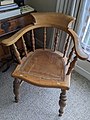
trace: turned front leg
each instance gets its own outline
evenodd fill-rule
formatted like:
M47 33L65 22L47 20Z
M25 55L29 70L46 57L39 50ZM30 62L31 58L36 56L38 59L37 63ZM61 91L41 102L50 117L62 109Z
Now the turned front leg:
M60 108L59 111L59 116L63 116L62 115L64 111L64 107L66 106L66 99L67 101L66 96L66 90L62 90L61 88L61 91L59 103Z
M20 83L18 79L16 77L13 83L13 91L15 95L15 102L17 103L19 99L19 91Z

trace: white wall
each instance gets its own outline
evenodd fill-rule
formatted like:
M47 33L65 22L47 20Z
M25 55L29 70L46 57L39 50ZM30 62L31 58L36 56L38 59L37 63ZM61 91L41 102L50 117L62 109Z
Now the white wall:
M87 78L89 81L90 79L90 62L86 61L84 61L78 60L77 64L75 68L75 70L83 76Z
M45 11L48 12L52 12L56 11L56 6L57 0L25 0L25 4L29 4L31 6L36 10L41 12Z

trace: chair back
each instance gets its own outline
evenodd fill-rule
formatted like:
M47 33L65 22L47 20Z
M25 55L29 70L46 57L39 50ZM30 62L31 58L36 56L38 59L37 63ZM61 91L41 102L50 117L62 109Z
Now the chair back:
M75 63L77 60L77 58L83 59L81 60L87 59L87 55L82 52L83 51L78 48L81 48L77 34L71 29L72 22L76 19L70 16L59 13L32 13L32 17L33 16L35 20L34 24L29 25L25 27L19 31L10 38L7 40L7 46L12 46L13 49L16 57L17 57L18 62L21 63L22 61L22 59L18 50L16 43L19 39L22 39L22 44L25 56L28 56L28 53L27 48L25 42L27 41L24 39L24 35L29 32L30 34L30 39L32 47L32 49L33 53L36 49L38 39L42 44L42 48L43 50L48 49L48 44L51 39L52 32L53 34L53 49L51 49L55 52L57 49L57 45L60 39L59 34L60 36L61 31L64 31L66 36L65 43L63 47L63 52L62 56L65 60L67 57L67 60L65 64L69 67L68 68L66 74L69 75L74 67ZM71 41L72 41L71 51L69 51ZM6 44L4 41L3 42L3 44ZM68 54L68 50L69 52Z

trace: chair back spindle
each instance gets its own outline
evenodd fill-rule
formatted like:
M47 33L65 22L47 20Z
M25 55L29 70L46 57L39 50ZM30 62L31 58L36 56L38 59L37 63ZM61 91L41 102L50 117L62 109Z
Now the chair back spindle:
M54 42L54 52L56 50L58 42L59 34L59 30L57 29L55 29L55 33Z
M69 75L73 69L77 60L77 56L76 55L70 64L70 66L69 67L66 75Z
M19 63L20 65L21 63L21 59L20 54L17 49L17 46L14 44L12 44L13 50L14 48L14 53Z
M27 49L24 38L22 35L22 41L23 47L25 54L26 57L27 55Z
M70 37L71 36L67 35L66 40L64 41L66 41L64 49L63 57L65 57L66 56L69 44Z
M32 35L32 41L33 51L35 51L35 41L34 34L34 30L31 31Z
M44 50L46 47L46 27L44 27Z
M72 47L71 52L69 54L68 61L67 59L67 64L65 65L68 65L73 55L74 49L74 47Z

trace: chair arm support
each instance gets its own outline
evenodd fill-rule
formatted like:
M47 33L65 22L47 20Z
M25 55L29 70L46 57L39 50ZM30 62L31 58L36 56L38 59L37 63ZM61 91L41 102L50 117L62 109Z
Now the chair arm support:
M10 46L17 42L26 32L28 32L31 27L32 26L34 25L31 24L27 26L20 30L10 37L6 39L5 38L2 42L1 41L2 45L6 46Z
M68 30L70 33L73 39L75 50L75 52L78 58L82 60L87 60L89 56L84 52L81 46L78 36L72 29L68 29Z

